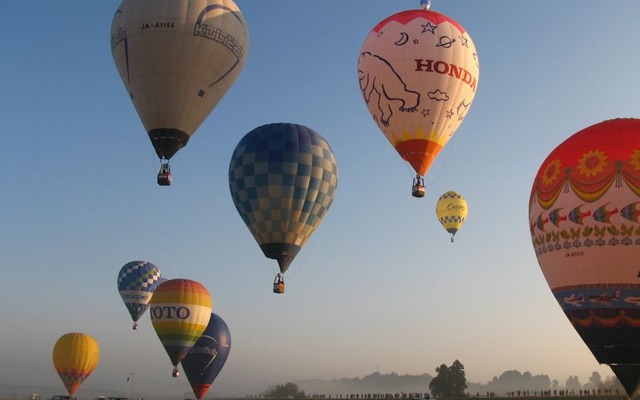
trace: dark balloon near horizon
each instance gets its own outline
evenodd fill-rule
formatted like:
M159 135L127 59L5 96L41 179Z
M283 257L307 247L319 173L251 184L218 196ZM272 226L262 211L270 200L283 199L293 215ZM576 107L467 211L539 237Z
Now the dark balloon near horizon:
M212 313L207 327L201 336L181 363L184 371L187 377L197 399L203 398L222 369L229 355L231 347L231 337L229 329L224 320L216 314Z

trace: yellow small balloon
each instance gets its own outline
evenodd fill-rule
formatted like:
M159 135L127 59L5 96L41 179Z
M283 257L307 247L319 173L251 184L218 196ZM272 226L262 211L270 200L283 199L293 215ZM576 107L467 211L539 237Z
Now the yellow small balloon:
M93 372L99 361L99 347L97 342L92 336L81 333L67 333L59 338L54 345L52 357L54 366L68 392L71 397L75 397L76 392L88 376Z
M455 234L462 226L467 216L468 210L467 202L462 195L454 191L448 191L439 198L436 207L436 214L438 219L443 226L451 235L451 242L453 242Z

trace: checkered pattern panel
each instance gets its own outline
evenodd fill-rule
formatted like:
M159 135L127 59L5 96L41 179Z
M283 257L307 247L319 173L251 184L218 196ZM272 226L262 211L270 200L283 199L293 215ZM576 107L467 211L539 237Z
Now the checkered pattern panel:
M126 264L120 271L117 283L119 291L136 291L153 292L160 282L161 274L157 267L153 264L145 261L134 261Z
M450 215L439 218L439 220L442 224L455 223L463 223L465 219L464 217L460 216L454 216Z
M441 200L451 198L461 199L463 198L462 195L454 191L449 191L440 196L439 200Z
M90 375L91 371L79 370L59 370L58 373L64 385L67 389L71 396L75 396L75 394L86 379Z
M304 126L293 124L280 123L261 126L248 133L238 144L233 154L229 168L229 184L232 198L237 209L243 220L259 244L274 243L284 243L302 246L325 216L334 198L338 181L337 166L335 156L326 140L317 132Z

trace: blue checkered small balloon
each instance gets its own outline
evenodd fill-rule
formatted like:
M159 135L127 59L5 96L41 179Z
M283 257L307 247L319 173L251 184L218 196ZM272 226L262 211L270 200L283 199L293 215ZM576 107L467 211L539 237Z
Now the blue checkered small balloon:
M133 329L137 329L137 322L141 316L147 309L153 293L157 287L162 281L161 274L157 267L152 263L144 261L133 261L124 265L121 269L118 275L117 284L118 290L122 299L134 322Z

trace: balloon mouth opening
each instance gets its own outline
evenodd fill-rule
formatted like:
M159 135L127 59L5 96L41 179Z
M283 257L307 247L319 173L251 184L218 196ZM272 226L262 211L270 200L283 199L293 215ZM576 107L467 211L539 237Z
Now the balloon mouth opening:
M211 384L197 384L192 386L195 397L199 400L203 398L210 388Z
M395 144L395 148L402 158L408 162L418 175L425 176L431 165L443 147L436 142L423 139L411 139Z
M637 323L640 319L640 310L620 308L615 309L587 308L564 310L566 316L598 362L609 366L629 395L635 392L640 383L640 344L637 338ZM555 293L555 297L559 296L564 297L563 293ZM586 292L584 298L588 297Z
M169 356L170 361L174 368L174 371L178 371L178 366L182 360L186 357L188 353L188 349L185 350L185 346L180 346L164 345L165 350Z
M157 128L149 131L148 135L159 158L168 160L176 154L182 147L186 146L189 140L189 135L183 131L172 128Z
M640 381L640 365L611 364L610 367L629 396L632 396L636 391L639 385Z
M278 262L281 273L284 273L289 267L291 263L301 249L301 246L293 244L287 243L266 243L260 245L260 247L267 258L274 259Z

